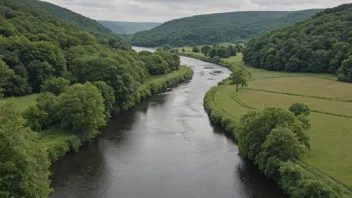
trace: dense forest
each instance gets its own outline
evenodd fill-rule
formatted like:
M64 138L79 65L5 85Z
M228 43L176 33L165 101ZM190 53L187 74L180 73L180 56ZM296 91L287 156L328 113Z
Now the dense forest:
M122 48L127 48L128 46L125 42L114 34L110 29L105 27L96 21L87 17L81 15L65 8L46 2L35 0L19 0L25 3L29 3L48 12L49 13L61 18L63 20L70 23L74 24L78 26L84 30L92 34L96 37L98 42L102 44L108 44L109 39L115 39L118 43L118 45Z
M162 24L161 23L149 22L128 22L112 21L108 21L98 20L99 23L113 31L114 33L119 35L124 34L132 34L143 31L148 30L149 30L158 26Z
M253 40L248 44L247 48L244 52L244 61L248 64L260 68L277 71L300 72L329 73L337 74L339 81L352 82L352 4L346 4L334 8L328 9L318 13L310 19L298 23L294 25L275 30L262 37Z
M163 74L180 69L180 60L177 55L161 51L154 53L137 53L124 43L117 42L118 37L111 37L109 33L95 36L76 25L63 20L43 10L32 2L19 0L2 0L0 6L0 97L22 96L34 93L39 93L36 104L30 107L23 113L16 110L16 103L10 99L0 99L0 197L47 197L50 192L49 169L50 164L47 152L37 144L41 131L52 126L58 126L73 133L83 142L88 140L96 135L101 127L105 125L107 120L112 114L125 111L146 96L137 91L147 77ZM80 142L68 142L77 146ZM100 38L107 39L102 43Z
M191 43L200 44L216 44L222 42L242 42L263 34L273 29L292 24L310 17L321 10L313 9L315 10L307 10L291 12L279 11L251 11L226 13L203 15L196 16L173 20L165 23L151 30L136 33L131 41L132 45L153 47L168 44L174 46L179 46L190 45Z

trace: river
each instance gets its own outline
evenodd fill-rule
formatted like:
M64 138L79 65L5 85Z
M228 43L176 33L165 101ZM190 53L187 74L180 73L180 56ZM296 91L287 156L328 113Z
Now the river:
M223 130L211 124L203 107L203 97L208 90L230 74L230 70L217 65L186 57L181 57L182 64L191 66L194 71L194 76L192 81L175 86L166 92L153 96L127 112L113 118L99 136L90 143L84 146L77 152L69 154L51 166L52 176L52 186L55 190L49 197L75 197L164 198L196 198L200 197L209 198L278 198L285 197L277 186L259 173L251 163L244 161L239 155L238 147L230 136L224 134ZM136 52L146 48L135 48Z

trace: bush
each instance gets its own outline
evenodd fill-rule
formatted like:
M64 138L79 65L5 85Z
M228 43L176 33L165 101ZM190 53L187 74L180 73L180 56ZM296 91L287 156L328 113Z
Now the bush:
M58 116L60 120L62 127L71 129L78 134L84 139L82 140L87 140L93 137L98 133L98 129L106 124L104 110L104 105L102 96L97 87L92 84L88 82L84 84L76 84L66 89L63 93L59 95L57 104L58 110Z
M296 116L303 115L308 116L310 113L310 109L307 105L298 103L296 103L294 104L289 107L289 111L293 112L295 115Z
M60 78L52 78L43 82L41 86L41 92L50 92L56 95L58 95L66 89L70 84L71 83L70 80L68 80L64 78L58 77Z
M26 124L33 130L39 132L42 130L47 128L51 123L51 122L48 116L48 113L39 109L36 105L32 105L34 106L30 106L27 110L23 112L23 116L26 120Z

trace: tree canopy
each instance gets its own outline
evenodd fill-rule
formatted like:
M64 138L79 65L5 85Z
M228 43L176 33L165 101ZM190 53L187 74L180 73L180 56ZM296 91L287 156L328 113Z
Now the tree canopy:
M194 43L198 45L203 44L216 44L222 42L242 42L263 34L273 29L296 23L297 22L310 17L320 10L304 10L302 11L287 12L281 11L250 11L212 14L189 17L170 21L150 30L136 33L131 40L132 45L152 47L161 46L165 44L169 44L173 46L182 46Z
M352 51L352 23L351 19L352 15L352 4L346 4L334 8L330 8L318 13L311 18L298 23L294 25L275 30L263 36L250 41L244 53L244 61L251 66L269 70L293 72L333 73L338 75L340 81L352 82L352 77L351 73L352 69L351 59Z

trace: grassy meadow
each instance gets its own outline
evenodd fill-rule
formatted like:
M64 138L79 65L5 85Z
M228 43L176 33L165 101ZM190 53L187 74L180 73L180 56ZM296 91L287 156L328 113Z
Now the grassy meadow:
M248 88L243 88L237 93L234 85L226 85L217 90L215 96L216 106L222 111L238 122L241 116L252 110L261 109L271 106L280 107L287 109L292 103L302 103L306 104L313 110L309 117L311 121L311 126L310 133L312 148L301 161L316 171L324 174L344 185L352 191L352 156L350 153L352 149L352 84L337 82L335 75L325 74L293 73L269 71L246 66L242 63L242 54L238 52L237 56L222 60L230 64L234 67L238 65L243 66L250 72L252 76L248 83ZM203 54L192 52L190 47L185 47L185 54L190 55L205 56ZM182 47L178 49L182 53Z

